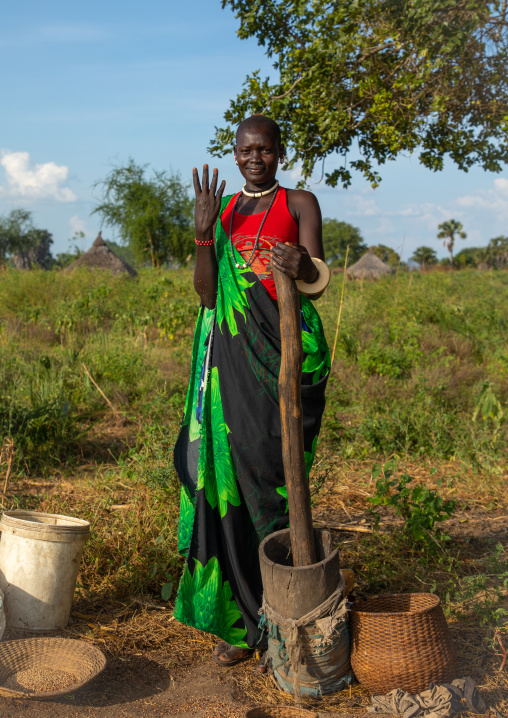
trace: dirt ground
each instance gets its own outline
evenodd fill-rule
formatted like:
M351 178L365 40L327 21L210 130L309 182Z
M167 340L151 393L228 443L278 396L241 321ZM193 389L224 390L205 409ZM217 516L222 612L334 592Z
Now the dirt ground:
M211 659L211 643L207 638L201 650L195 651L192 644L200 638L197 631L183 627L179 631L182 645L177 650L189 648L188 664L184 652L182 660L176 660L170 644L164 650L149 651L144 654L125 652L122 656L110 657L103 673L81 690L57 700L43 701L0 699L0 715L4 718L128 718L168 718L175 716L182 718L243 718L248 709L260 704L292 706L292 698L277 691L272 677L255 674L256 659L252 658L243 664L227 669L220 668ZM500 658L494 655L487 647L485 630L451 625L452 633L459 657L458 675L473 675L488 706L496 709L495 718L506 718L508 702L508 672L499 673ZM309 717L366 718L371 695L356 685L319 702L307 701L305 706L309 711Z
M208 637L204 640L195 629L176 626L184 648L190 647L189 656L175 662L171 646L144 654L127 652L122 656L109 658L104 672L85 687L60 699L48 701L16 700L0 698L0 717L5 718L37 718L41 717L70 718L78 717L95 718L131 717L142 718L168 718L172 716L183 718L243 718L247 710L259 702L260 695L264 695L264 704L286 703L292 705L291 697L281 696L280 700L272 678L256 675L255 670L258 661L254 656L243 664L227 669L217 666L211 658L212 643ZM333 714L316 709L311 714L313 718L319 714L320 718ZM194 651L191 645L196 642L206 644L202 650ZM351 697L350 704L359 706L365 701ZM353 715L342 711L341 716ZM252 698L252 692L257 693L256 699ZM7 638L14 638L13 631Z
M159 654L141 656L131 655L110 659L104 672L90 684L75 693L54 701L1 700L0 715L4 718L37 718L44 716L58 718L84 717L89 718L109 717L164 718L174 716L185 718L211 718L217 716L232 718L243 716L246 709L231 678L221 673L221 669L210 660L179 670L169 670L165 666L167 656Z
M194 629L178 624L171 616L171 608L153 602L152 597L140 597L128 603L103 603L82 599L75 603L68 628L57 635L89 641L103 650L108 660L104 672L82 689L58 700L37 701L0 698L0 718L96 718L170 718L243 718L248 709L261 704L293 706L292 698L278 690L272 677L255 673L257 659L253 657L240 665L227 669L216 666L211 657L215 639ZM495 718L508 718L508 665L501 671L502 650L494 644L492 629L451 622L451 629L459 660L457 676L471 675L475 679L486 702ZM491 540L506 543L508 539L508 515L498 507L492 512L479 507L472 512L467 508L458 512L447 524L448 531L457 539L467 538L468 542ZM354 526L370 531L369 520L361 501L341 510L333 496L328 493L316 506L314 512L316 523L331 528L336 539L355 536ZM370 694L357 685L319 701L305 701L311 717L340 716L344 718L357 718L364 715L370 703ZM4 639L20 638L22 634L11 632L5 634ZM351 529L341 528L347 523Z

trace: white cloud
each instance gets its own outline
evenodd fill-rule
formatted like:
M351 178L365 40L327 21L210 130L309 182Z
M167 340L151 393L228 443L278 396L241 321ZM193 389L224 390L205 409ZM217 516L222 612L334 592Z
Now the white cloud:
M36 44L57 44L96 43L109 41L115 38L118 32L118 27L111 28L107 26L94 23L56 23L44 25L24 26L18 33L0 29L0 49L6 49L13 48L17 49L32 48Z
M378 235L382 235L386 237L390 237L392 245L394 240L395 241L394 237L396 233L396 228L393 222L390 218L386 217L381 217L373 228L371 229L370 234Z
M87 228L85 220L80 219L78 215L74 215L70 218L69 223L72 233L74 234L82 232L85 234L87 233Z
M504 194L508 194L508 179L506 178L501 177L494 180L494 185L497 190Z
M90 43L110 40L113 36L111 32L105 27L100 25L89 23L58 23L44 26L40 28L39 33L40 40L55 43Z
M430 230L435 230L438 224L446 219L448 219L452 216L459 217L463 214L457 211L446 208L434 203L426 202L428 203L411 204L404 207L400 210L394 213L394 216L404 217L413 219L421 225L426 227Z
M459 197L457 201L460 206L467 208L474 208L482 210L487 210L496 214L498 219L504 219L508 218L508 178L502 177L494 179L493 188L486 190L479 190L473 193Z
M0 164L4 167L7 180L7 194L11 196L29 199L51 199L61 202L72 202L78 198L68 187L64 186L68 178L69 170L65 165L58 165L53 162L31 165L29 152L12 152L8 150L2 150Z
M380 216L386 213L381 210L374 198L368 197L363 194L352 194L347 197L348 211L347 209L347 214L352 217L369 217Z
M295 183L299 182L302 178L302 164L298 163L295 167L288 171L286 170L287 171L283 174L289 174L289 178Z
M382 219L391 218L401 218L414 221L431 229L435 228L437 224L450 216L450 210L442 207L434 203L415 203L404 205L398 209L394 210L390 210L382 209L374 198L370 193L364 193L352 194L348 196L348 207L347 214L351 217L377 217L381 225ZM395 226L391 223L385 222L382 226L387 229ZM454 216L460 216L461 213L455 210Z

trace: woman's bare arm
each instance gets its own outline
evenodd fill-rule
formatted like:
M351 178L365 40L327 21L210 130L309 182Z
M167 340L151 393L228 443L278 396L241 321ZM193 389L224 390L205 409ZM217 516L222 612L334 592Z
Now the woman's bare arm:
M200 183L197 168L193 168L193 181L196 198L194 211L196 238L197 242L212 242L214 235L214 227L220 212L221 200L225 186L225 181L222 181L217 192L218 170L214 168L212 180L209 187L208 165L204 164L203 168L202 183ZM201 299L202 305L213 310L216 304L218 281L218 268L214 243L205 245L196 244L196 262L194 276L194 286Z
M299 230L299 245L278 243L273 250L272 260L278 269L294 279L301 279L309 283L315 282L320 274L310 257L325 259L322 239L322 218L318 201L312 193L301 190L289 190L288 195L288 209L298 224Z

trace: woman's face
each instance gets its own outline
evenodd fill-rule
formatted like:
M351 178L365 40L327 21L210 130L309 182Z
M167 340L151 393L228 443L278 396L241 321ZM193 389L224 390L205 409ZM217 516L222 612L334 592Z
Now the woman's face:
M282 149L268 130L254 128L245 130L240 135L234 149L240 171L247 183L255 186L266 184L274 180L277 171L279 160L282 156Z

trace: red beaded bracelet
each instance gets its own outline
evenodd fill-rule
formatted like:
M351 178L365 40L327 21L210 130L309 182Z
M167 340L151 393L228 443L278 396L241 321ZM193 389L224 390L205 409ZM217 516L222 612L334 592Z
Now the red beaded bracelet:
M198 241L195 237L195 244L198 246L210 246L215 244L214 239L210 240Z

